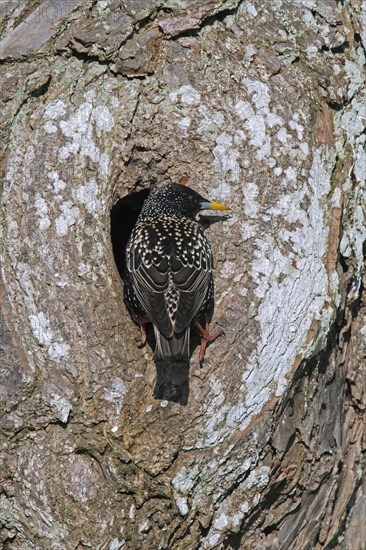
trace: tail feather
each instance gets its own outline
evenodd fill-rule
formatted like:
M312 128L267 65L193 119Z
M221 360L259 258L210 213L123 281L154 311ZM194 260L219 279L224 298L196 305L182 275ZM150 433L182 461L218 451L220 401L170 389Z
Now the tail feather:
M176 361L189 361L190 334L190 326L184 332L179 335L173 334L173 336L169 338L165 337L154 325L154 330L156 341L156 345L154 355L154 360L159 361L167 361L171 360Z
M157 371L157 377L154 392L155 399L164 399L186 405L188 401L189 387L189 359L190 337L190 327L180 334L174 334L169 338L165 337L154 325L156 344L154 355Z

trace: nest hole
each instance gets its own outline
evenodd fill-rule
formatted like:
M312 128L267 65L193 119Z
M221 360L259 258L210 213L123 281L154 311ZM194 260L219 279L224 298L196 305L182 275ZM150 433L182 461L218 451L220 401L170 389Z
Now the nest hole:
M133 228L135 225L143 204L149 193L149 189L144 189L144 190L130 194L123 198L118 200L116 204L112 207L111 214L111 238L114 257L117 268L122 279L124 278L125 264L125 251L128 240Z

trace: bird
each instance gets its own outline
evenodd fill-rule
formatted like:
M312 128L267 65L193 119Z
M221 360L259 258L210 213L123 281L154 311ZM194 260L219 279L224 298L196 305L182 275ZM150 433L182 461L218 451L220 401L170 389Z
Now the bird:
M191 328L196 327L201 337L199 360L203 363L207 343L213 341L224 333L220 331L209 333L209 322L213 313L214 291L212 251L201 224L195 219L201 210L230 210L229 206L205 198L188 186L176 183L170 183L152 191L145 200L140 213L126 245L125 261L124 300L134 321L141 327L141 343L145 345L147 338L146 325L152 322L156 343L153 359L158 362L189 362Z

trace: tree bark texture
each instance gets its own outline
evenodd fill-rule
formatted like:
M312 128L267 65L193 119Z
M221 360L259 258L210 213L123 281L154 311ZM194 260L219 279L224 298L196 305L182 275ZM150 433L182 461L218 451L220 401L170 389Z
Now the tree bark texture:
M263 1L222 0L33 0L0 2L1 154L1 477L0 520L2 545L8 549L153 549L158 548L327 549L366 549L366 471L365 450L366 302L362 284L365 234L365 6L358 0L339 2L332 0ZM153 398L156 371L150 347L138 349L138 331L124 307L122 282L113 255L110 226L111 208L122 198L147 189L154 183L185 181L202 195L231 204L232 218L206 229L215 255L216 308L214 320L227 334L208 348L204 367L199 368L197 348L191 359L187 405Z

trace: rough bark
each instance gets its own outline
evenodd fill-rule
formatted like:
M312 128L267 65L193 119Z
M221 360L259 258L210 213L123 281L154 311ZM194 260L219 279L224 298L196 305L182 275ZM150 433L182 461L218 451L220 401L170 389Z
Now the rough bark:
M365 15L360 0L342 3L329 0L287 2L178 0L155 2L144 0L31 0L0 3L0 40L2 193L1 212L1 485L0 508L1 541L6 549L130 548L361 549L366 547L365 423L366 311L362 281L365 233ZM135 345L138 333L122 302L122 283L114 260L110 232L111 209L120 199L159 184L183 179L203 195L232 204L232 218L207 230L215 255L216 308L214 321L226 330L226 337L209 347L204 367L199 369L197 351L192 355L187 405L152 398L156 372L150 347L142 350Z

